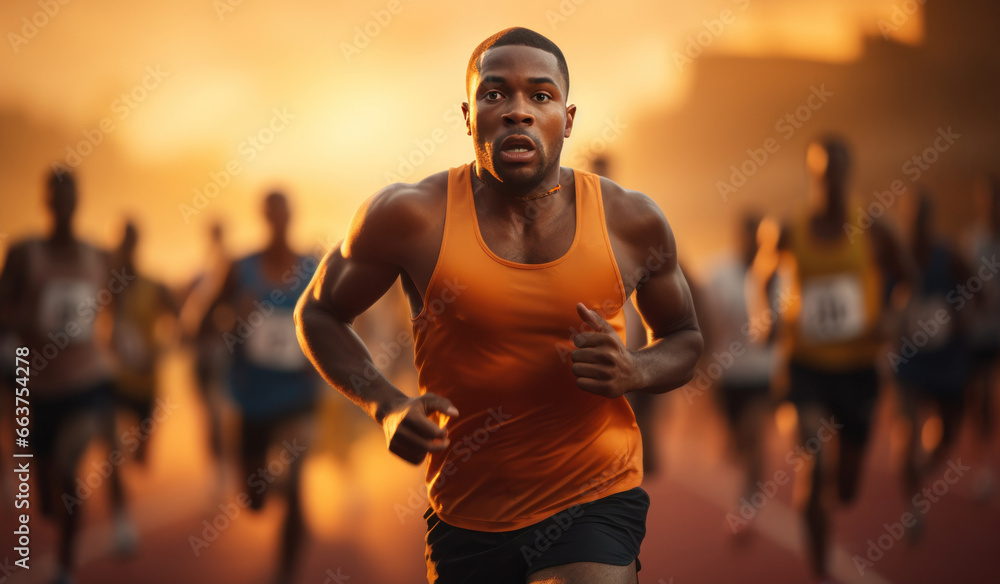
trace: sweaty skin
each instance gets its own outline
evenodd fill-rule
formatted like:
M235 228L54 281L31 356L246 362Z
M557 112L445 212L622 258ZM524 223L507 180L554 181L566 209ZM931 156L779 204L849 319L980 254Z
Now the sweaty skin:
M390 451L415 464L448 446L447 433L428 417L434 411L453 417L461 415L448 400L431 393L418 397L407 396L380 375L370 379L373 359L350 325L400 277L414 315L418 314L439 252L444 229L448 174L446 170L413 184L392 184L370 198L355 214L346 238L324 258L295 312L301 346L326 380L362 408L384 428ZM487 51L470 83L470 102L462 106L477 151L473 193L483 238L492 251L502 258L519 263L541 263L563 256L573 241L576 209L573 170L558 166L563 140L570 135L576 106L566 104L563 80L553 54L525 46L502 46ZM650 344L639 350L627 351L603 317L579 305L580 318L595 330L577 335L573 370L581 390L613 398L631 391L666 392L689 381L703 345L687 283L678 266L673 234L662 212L647 196L600 179L612 247L628 294L635 290L637 307L651 332ZM517 199L544 193L561 184L559 192L534 202Z

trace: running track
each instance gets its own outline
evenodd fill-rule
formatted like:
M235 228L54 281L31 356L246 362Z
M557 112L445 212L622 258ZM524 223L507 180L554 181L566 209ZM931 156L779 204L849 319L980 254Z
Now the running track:
M275 556L274 537L281 504L273 500L259 516L241 512L197 558L188 537L203 535L204 523L220 515L214 470L204 451L203 411L190 384L185 352L172 353L163 375L164 396L177 407L152 433L150 469L127 468L125 476L131 497L130 507L140 534L140 552L125 561L112 555L106 491L99 487L84 510L85 534L78 553L79 584L269 583ZM641 559L643 584L730 583L813 583L805 564L800 518L792 509L794 483L785 484L761 507L749 538L736 541L724 520L739 495L737 471L725 453L723 428L706 393L690 404L679 391L660 401L664 475L646 479L652 503ZM297 582L305 584L417 584L424 581L421 471L389 457L379 432L372 423L354 442L349 458L314 452L307 467L307 506L312 537ZM851 557L865 554L870 541L887 533L883 524L898 522L904 512L890 433L891 394L883 392L859 501L834 517L835 573L842 581L873 583L996 582L996 554L1000 540L1000 496L983 505L973 499L973 472L961 478L927 511L925 535L918 543L896 542L861 577ZM2 516L3 534L0 538L0 583L48 582L51 572L53 531L39 517L32 518L32 570L13 569L13 508L7 471ZM785 455L794 447L790 431L769 425L766 479L783 469L792 472ZM974 461L971 435L966 428L951 458L968 466ZM107 455L95 447L82 467L87 470ZM1000 440L993 440L991 466L1000 471ZM232 470L231 488L221 501L231 502L241 481Z

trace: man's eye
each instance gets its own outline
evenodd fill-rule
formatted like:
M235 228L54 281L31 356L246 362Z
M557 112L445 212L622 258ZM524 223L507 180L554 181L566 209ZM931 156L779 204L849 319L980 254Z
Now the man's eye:
M552 98L549 94L539 93L534 96L537 102L538 101L543 102L551 100Z
M488 100L490 100L499 99L500 95L499 91L494 90L490 90L484 94L484 98Z

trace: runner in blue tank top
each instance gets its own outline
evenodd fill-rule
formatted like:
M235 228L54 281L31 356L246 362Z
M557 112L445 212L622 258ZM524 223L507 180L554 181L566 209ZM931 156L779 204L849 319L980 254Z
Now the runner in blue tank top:
M242 467L238 485L240 498L248 497L252 510L262 509L267 493L284 488L289 507L283 524L276 583L291 582L305 534L300 489L304 455L314 432L314 416L320 379L297 343L292 310L318 265L315 258L299 255L290 248L287 237L290 214L287 200L283 194L274 192L265 197L264 213L269 229L269 243L263 250L235 261L230 268L219 296L209 308L205 318L212 318L219 307L228 307L234 323L221 337L233 360L227 384L242 417L240 448Z

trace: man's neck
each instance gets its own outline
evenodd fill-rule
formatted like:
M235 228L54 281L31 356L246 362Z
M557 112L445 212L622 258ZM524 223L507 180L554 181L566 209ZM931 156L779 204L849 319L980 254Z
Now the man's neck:
M76 243L76 239L71 226L56 226L53 230L49 238L49 242L56 247L68 247Z
M560 179L561 169L558 165L540 182L536 185L524 187L509 187L485 170L477 163L474 167L473 191L477 199L486 204L493 213L509 212L512 216L523 217L527 216L534 219L558 211L561 207L557 202L566 200L567 185L561 185Z
M274 235L270 240L264 251L264 255L274 258L282 258L293 254L293 253L285 237L278 235Z

